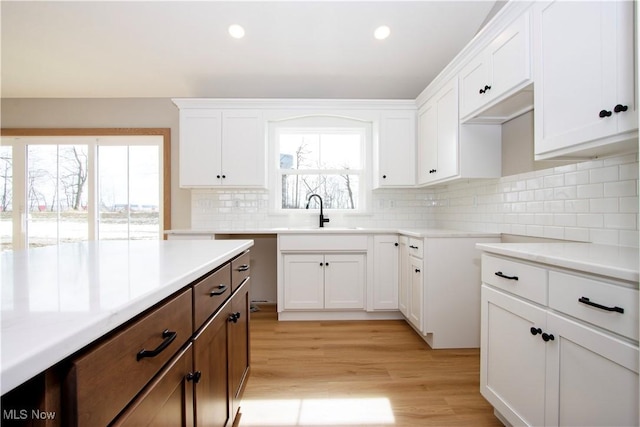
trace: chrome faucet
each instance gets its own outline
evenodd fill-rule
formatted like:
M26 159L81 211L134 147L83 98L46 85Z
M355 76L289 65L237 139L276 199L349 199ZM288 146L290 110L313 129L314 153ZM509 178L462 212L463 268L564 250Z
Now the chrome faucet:
M323 214L323 202L321 197L317 194L311 194L308 198L307 204L306 205L306 209L309 209L309 206L312 198L316 197L319 201L320 205L319 226L320 227L324 227L324 223L330 222L330 218L325 218Z

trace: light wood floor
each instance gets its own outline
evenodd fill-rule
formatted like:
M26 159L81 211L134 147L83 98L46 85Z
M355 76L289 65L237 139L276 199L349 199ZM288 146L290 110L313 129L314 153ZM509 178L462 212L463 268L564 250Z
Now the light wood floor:
M475 349L453 350L433 350L403 321L329 322L277 322L274 306L261 306L259 311L251 314L251 375L246 388L241 408L240 427L267 426L502 426L493 414L493 409L479 394L479 351Z

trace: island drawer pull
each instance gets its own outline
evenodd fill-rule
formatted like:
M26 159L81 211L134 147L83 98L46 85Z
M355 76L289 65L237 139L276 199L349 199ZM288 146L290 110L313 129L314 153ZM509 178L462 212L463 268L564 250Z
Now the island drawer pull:
M519 277L517 276L509 276L504 274L500 271L494 273L496 276L510 280L519 280Z
M591 302L589 298L585 297L579 297L578 302L597 308L607 311L622 313L624 313L624 309L620 307L616 306L612 307L608 307L597 303Z
M177 332L173 332L165 329L162 333L163 342L157 347L153 350L147 350L143 349L139 352L137 354L136 358L138 361L144 358L149 357L154 357L161 353L164 350L174 341L177 336Z
M216 289L210 292L210 296L212 297L221 295L225 293L227 289L227 285L221 284L216 288Z
M248 271L250 267L246 264L242 264L242 265L238 267L237 271Z

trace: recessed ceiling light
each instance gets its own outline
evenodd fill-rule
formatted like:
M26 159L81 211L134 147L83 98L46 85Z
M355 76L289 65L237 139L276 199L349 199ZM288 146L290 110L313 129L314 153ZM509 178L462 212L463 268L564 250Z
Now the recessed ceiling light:
M229 27L228 31L231 36L238 39L244 37L245 33L245 31L243 27L239 25L235 24Z
M379 40L382 40L387 38L390 34L390 29L388 26L384 25L379 27L374 31L374 37Z

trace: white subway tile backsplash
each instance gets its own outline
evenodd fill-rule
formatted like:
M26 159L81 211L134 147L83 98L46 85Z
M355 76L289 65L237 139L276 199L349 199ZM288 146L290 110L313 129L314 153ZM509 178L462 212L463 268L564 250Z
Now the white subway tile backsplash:
M470 180L436 188L410 189L381 189L373 192L370 204L372 211L361 215L330 215L332 226L393 227L438 227L543 237L638 247L638 155L632 154L604 159L599 159L490 180ZM267 190L192 190L192 227L196 229L241 229L315 225L318 215L290 215L286 213L273 213Z

